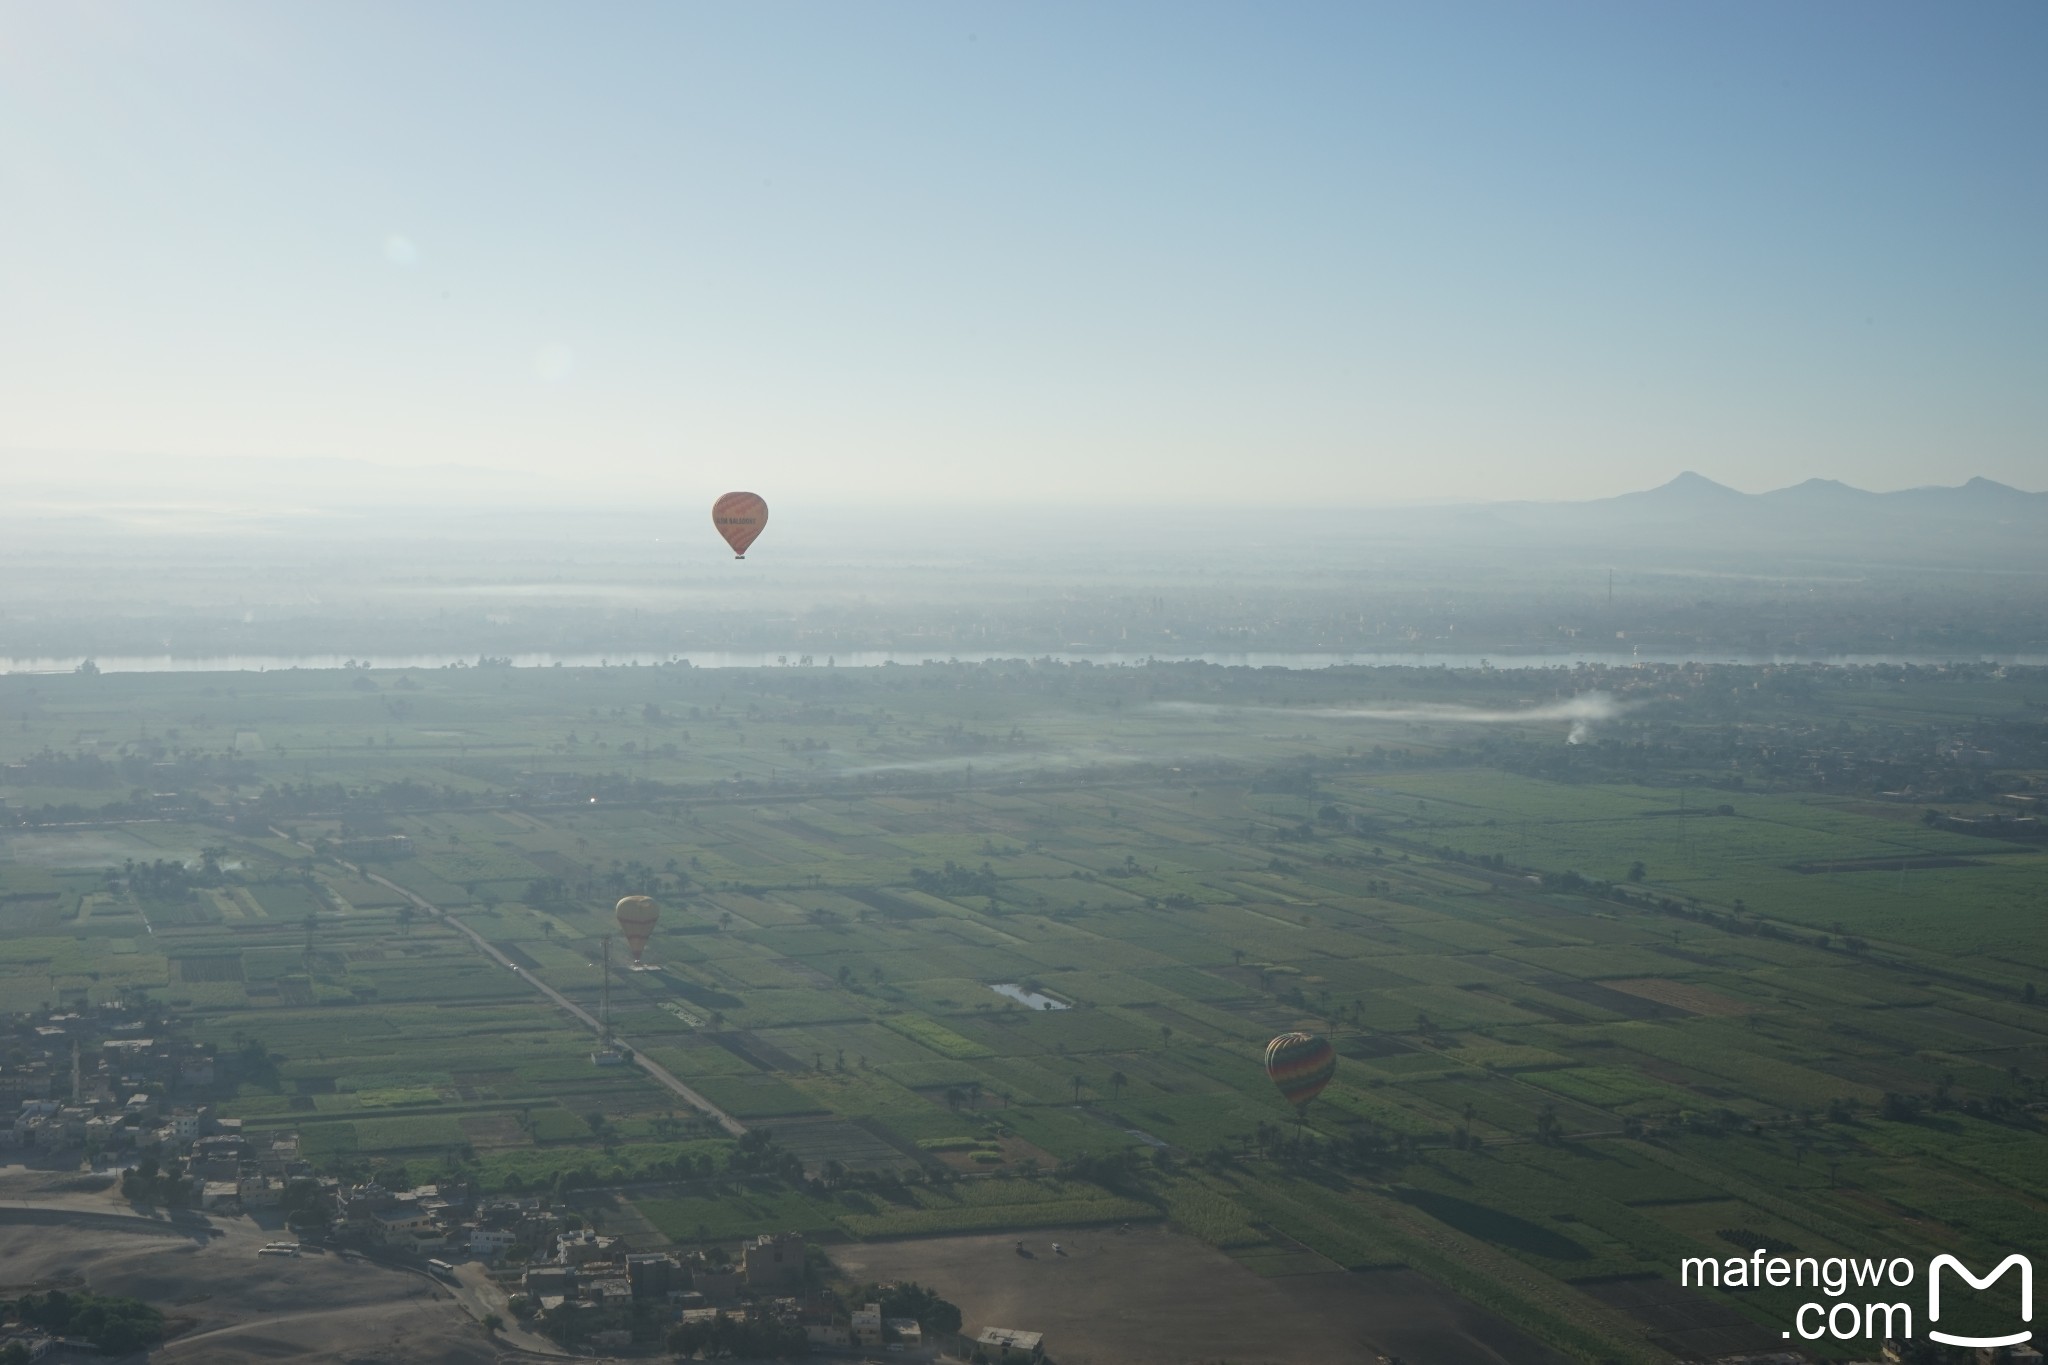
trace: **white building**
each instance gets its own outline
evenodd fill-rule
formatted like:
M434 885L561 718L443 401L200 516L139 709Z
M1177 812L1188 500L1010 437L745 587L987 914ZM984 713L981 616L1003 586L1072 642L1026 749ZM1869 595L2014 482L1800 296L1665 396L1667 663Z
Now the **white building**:
M591 1261L608 1259L617 1239L588 1229L581 1229L556 1235L555 1262L565 1265L580 1265Z
M487 1259L492 1258L518 1245L519 1239L513 1229L478 1226L472 1229L470 1235L470 1249L473 1255Z
M1043 1355L1042 1334L1006 1328L990 1327L983 1330L976 1343L985 1350L993 1360L1000 1362L1036 1361Z
M851 1333L855 1344L864 1347L882 1345L883 1319L879 1304L869 1303L851 1314Z

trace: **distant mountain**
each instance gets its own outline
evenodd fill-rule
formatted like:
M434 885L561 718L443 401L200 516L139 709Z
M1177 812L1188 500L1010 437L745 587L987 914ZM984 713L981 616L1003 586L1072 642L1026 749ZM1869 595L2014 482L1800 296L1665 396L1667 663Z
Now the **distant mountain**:
M1692 506L1722 506L1749 496L1692 471L1685 471L1663 485L1647 490L1620 495L1603 501L1633 505Z
M2048 493L2026 492L1983 477L1974 477L1959 486L1925 486L1883 493L1860 489L1836 479L1811 478L1801 483L1758 494L1746 494L1689 470L1654 488L1591 501L1618 504L1653 502L1724 506L1739 502L1753 502L1810 505L1845 505L1879 499L1907 502L1970 502L1985 505L2048 505Z
M1915 488L1877 496L1917 507L1936 507L1973 508L1993 512L2048 508L2048 492L2026 492L1980 476L1954 487L1934 486Z
M1815 516L1870 514L1944 515L1969 518L2038 517L2048 512L2048 492L2027 492L1979 476L1955 487L1931 486L1881 493L1860 489L1837 480L1818 478L1760 494L1746 494L1689 471L1656 488L1581 503L1552 505L1596 509L1629 516L1718 515L1733 511L1749 515L1772 511Z
M2048 493L2026 492L1980 477L1954 487L1925 487L1878 493L1820 477L1760 494L1743 493L1689 470L1657 487L1607 498L1569 503L1494 503L1446 510L1434 524L1444 533L1483 534L1502 549L1626 551L1630 557L1682 558L1695 561L1734 554L1740 562L1788 556L1842 563L1882 563L2048 572ZM1420 530L1420 521L1411 515L1408 526Z
M1814 510L1870 505L1872 500L1885 496L1853 487L1838 480L1813 478L1801 483L1755 496L1762 502L1776 506L1797 507Z

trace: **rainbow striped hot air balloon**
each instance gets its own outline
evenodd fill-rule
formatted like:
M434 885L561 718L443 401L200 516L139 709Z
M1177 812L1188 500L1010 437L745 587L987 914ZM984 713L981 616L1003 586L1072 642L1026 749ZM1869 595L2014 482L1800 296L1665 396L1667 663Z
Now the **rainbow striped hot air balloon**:
M643 953L659 917L658 904L645 895L630 895L618 901L615 910L615 917L628 942L634 963L639 964Z
M1290 1032L1271 1039L1265 1051L1265 1070L1284 1098L1300 1112L1323 1091L1333 1077L1336 1065L1336 1053L1329 1039L1300 1032Z

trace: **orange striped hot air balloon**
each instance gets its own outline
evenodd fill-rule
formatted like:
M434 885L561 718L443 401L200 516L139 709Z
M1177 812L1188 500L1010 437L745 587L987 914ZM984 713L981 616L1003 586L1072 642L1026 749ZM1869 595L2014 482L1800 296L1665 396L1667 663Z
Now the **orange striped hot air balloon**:
M638 965L659 917L658 904L646 895L630 895L619 900L615 908L615 918L628 943L634 962Z
M751 492L728 492L717 499L712 510L715 528L731 547L737 559L744 559L747 550L765 527L768 519L768 509L764 499Z
M1336 1066L1336 1052L1328 1039L1299 1032L1291 1032L1277 1036L1269 1042L1265 1055L1265 1069L1283 1097L1301 1113L1332 1079Z

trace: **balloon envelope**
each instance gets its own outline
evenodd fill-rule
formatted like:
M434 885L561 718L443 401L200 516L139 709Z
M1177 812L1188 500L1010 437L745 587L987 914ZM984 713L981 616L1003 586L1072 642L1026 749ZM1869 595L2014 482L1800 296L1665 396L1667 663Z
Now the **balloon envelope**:
M717 499L712 510L714 526L735 552L736 558L744 558L747 550L765 527L768 517L768 506L760 496L749 492L728 492Z
M636 961L640 958L659 917L659 910L655 901L645 895L631 895L619 900L615 908L615 916Z
M1266 1049L1265 1066L1268 1075L1285 1099L1299 1110L1320 1094L1333 1077L1336 1064L1336 1054L1333 1045L1325 1038L1298 1032L1290 1032L1271 1039Z

